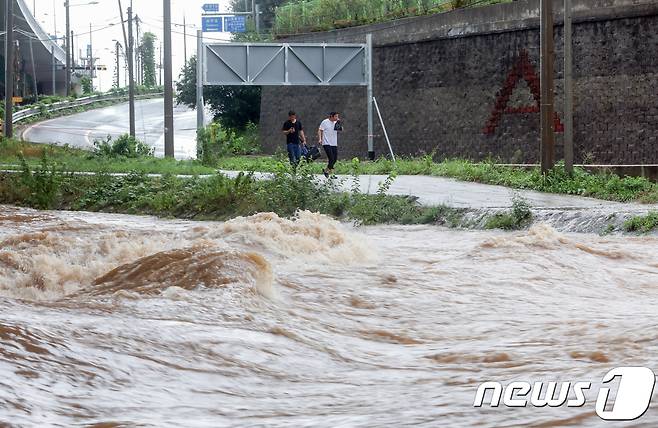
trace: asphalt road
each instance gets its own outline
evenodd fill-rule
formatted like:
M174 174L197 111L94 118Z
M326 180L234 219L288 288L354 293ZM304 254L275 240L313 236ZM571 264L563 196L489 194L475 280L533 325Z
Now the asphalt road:
M36 123L24 131L23 136L24 140L37 143L45 143L68 144L73 147L86 148L92 148L94 140L107 138L108 134L114 138L129 132L129 120L128 103L89 111ZM155 156L164 156L164 99L136 100L135 110L136 124L136 137L141 141L155 148ZM174 110L175 148L175 158L180 159L187 159L196 157L196 112L183 106L176 106Z

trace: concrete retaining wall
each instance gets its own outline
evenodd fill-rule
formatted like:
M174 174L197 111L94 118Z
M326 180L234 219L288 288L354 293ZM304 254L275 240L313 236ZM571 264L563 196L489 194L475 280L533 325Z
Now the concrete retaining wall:
M505 162L537 162L539 147L539 37L538 0L532 0L456 11L448 13L296 37L288 40L316 42L363 42L368 31L373 33L375 90L395 151L401 154L411 155L434 152L437 158L460 157L478 160L493 157ZM603 164L658 164L658 3L653 0L575 0L574 5L575 151L576 161ZM337 110L343 113L346 130L341 136L340 157L365 156L367 131L365 89L356 87L265 87L263 93L261 112L261 134L263 145L269 153L285 146L280 129L289 108L297 111L310 135L329 110ZM555 63L557 115L554 124L557 133L558 157L562 151L562 84L563 50L561 1L556 1L556 59ZM381 129L376 126L375 148L378 156L387 152Z

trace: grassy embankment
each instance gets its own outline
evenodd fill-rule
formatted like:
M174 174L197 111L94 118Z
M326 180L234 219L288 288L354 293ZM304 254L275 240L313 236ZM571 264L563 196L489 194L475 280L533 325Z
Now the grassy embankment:
M398 159L395 164L391 161L383 158L373 162L363 162L360 169L362 174L372 174L387 175L394 172L398 175L424 175L454 178L458 180L505 186L517 189L533 190L551 193L566 194L592 197L610 201L652 203L658 202L658 184L641 177L620 177L610 172L591 173L581 168L575 168L572 177L565 172L563 165L557 165L547 176L543 176L538 168L531 169L503 166L490 162L473 162L465 160L447 160L435 163L429 155L421 158ZM282 159L270 156L226 157L219 160L217 165L219 169L232 170L274 172ZM348 162L338 162L336 171L340 174L349 174L351 166ZM312 165L313 171L319 174L324 166L321 161Z
M20 172L0 174L0 202L43 209L61 209L156 215L166 217L221 220L261 212L274 212L282 216L293 216L297 210L309 210L364 224L393 223L411 224L439 223L457 226L464 211L445 207L421 207L413 198L385 195L393 177L383 183L377 194L362 194L355 188L350 192L339 192L333 180L317 180L308 167L302 166L294 173L282 162L271 180L257 180L247 173L232 180L220 174L212 174L208 177L178 178L175 174L214 171L194 162L180 162L156 159L149 155L149 149L131 140L118 140L112 144L99 146L94 154L68 148L53 148L13 142L3 142L0 158L8 161L12 150L17 150L12 161L20 165ZM91 175L77 175L70 172L81 168L99 173ZM112 176L108 171L133 171L124 176ZM144 171L163 173L162 177L145 176Z
M322 162L306 165L297 175L291 175L285 159L280 156L245 156L223 157L210 167L195 161L176 161L145 156L118 156L98 149L96 153L65 147L57 147L5 141L0 146L0 162L18 165L19 153L23 153L23 165L35 171L32 180L27 172L4 176L0 185L0 202L44 208L72 209L151 214L173 217L221 219L267 210L290 216L297 209L308 209L367 224L382 223L420 223L435 222L452 225L459 225L465 212L445 207L419 207L412 199L380 195L362 195L355 191L351 193L338 193L327 183L320 185L314 182L312 175L321 172ZM655 202L658 198L658 185L642 178L622 178L610 173L591 174L580 168L570 178L560 165L545 178L537 170L506 167L493 164L453 160L437 163L427 157L418 159L400 159L396 165L384 158L374 162L339 162L337 170L341 174L433 175L524 189L589 196L618 201ZM531 223L531 213L522 200L518 200L511 211L494 215L484 223L487 228L518 229ZM215 174L216 168L232 170L273 172L276 178L268 182L257 182L248 173L235 181ZM632 218L625 226L626 231L648 232L658 227L655 213L645 217ZM180 179L173 176L209 174L211 179ZM68 174L74 171L100 172L98 176L84 177ZM131 173L126 177L112 177L107 174L116 172ZM160 178L145 177L147 173L165 174Z
M373 162L360 162L359 169L360 174L396 175L423 175L447 177L465 181L506 186L516 189L526 189L552 193L585 196L614 201L627 202L658 203L658 184L641 177L620 177L610 172L591 173L581 168L576 168L572 176L566 174L562 165L558 165L545 178L537 168L529 169L503 166L490 162L474 162L463 160L447 160L435 163L429 155L421 158L399 159L396 164L384 158ZM11 141L0 144L0 163L16 168L18 154L22 152L30 166L37 166L44 150L48 151L50 160L59 165L61 170L116 173L127 172L193 175L198 174L212 174L218 169L239 171L278 172L288 161L282 156L230 156L222 157L206 166L194 160L180 161L150 157L132 158L119 156L114 158L94 156L87 151L66 147L49 146ZM339 161L336 170L338 174L353 174L352 162ZM320 174L324 165L321 160L307 166L310 172Z

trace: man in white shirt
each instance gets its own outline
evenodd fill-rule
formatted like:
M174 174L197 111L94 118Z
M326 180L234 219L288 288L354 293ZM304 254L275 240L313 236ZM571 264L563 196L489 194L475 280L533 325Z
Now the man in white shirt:
M323 147L328 159L328 165L323 171L325 177L329 177L331 175L335 179L334 171L334 167L337 160L338 132L343 130L342 124L339 119L339 114L336 112L331 112L328 118L321 122L318 132L319 142Z

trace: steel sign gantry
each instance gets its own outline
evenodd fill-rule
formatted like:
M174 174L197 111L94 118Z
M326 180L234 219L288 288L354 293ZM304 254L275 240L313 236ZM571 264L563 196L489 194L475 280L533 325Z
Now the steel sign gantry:
M202 74L202 81L197 82L197 92L202 92L203 85L308 86L367 86L368 130L368 150L370 158L374 158L373 129L373 109L374 105L372 69L372 36L368 35L366 44L342 43L199 43L202 65L197 72ZM201 100L202 94L198 93L196 99ZM199 127L204 122L199 118ZM387 139L393 159L393 152Z

